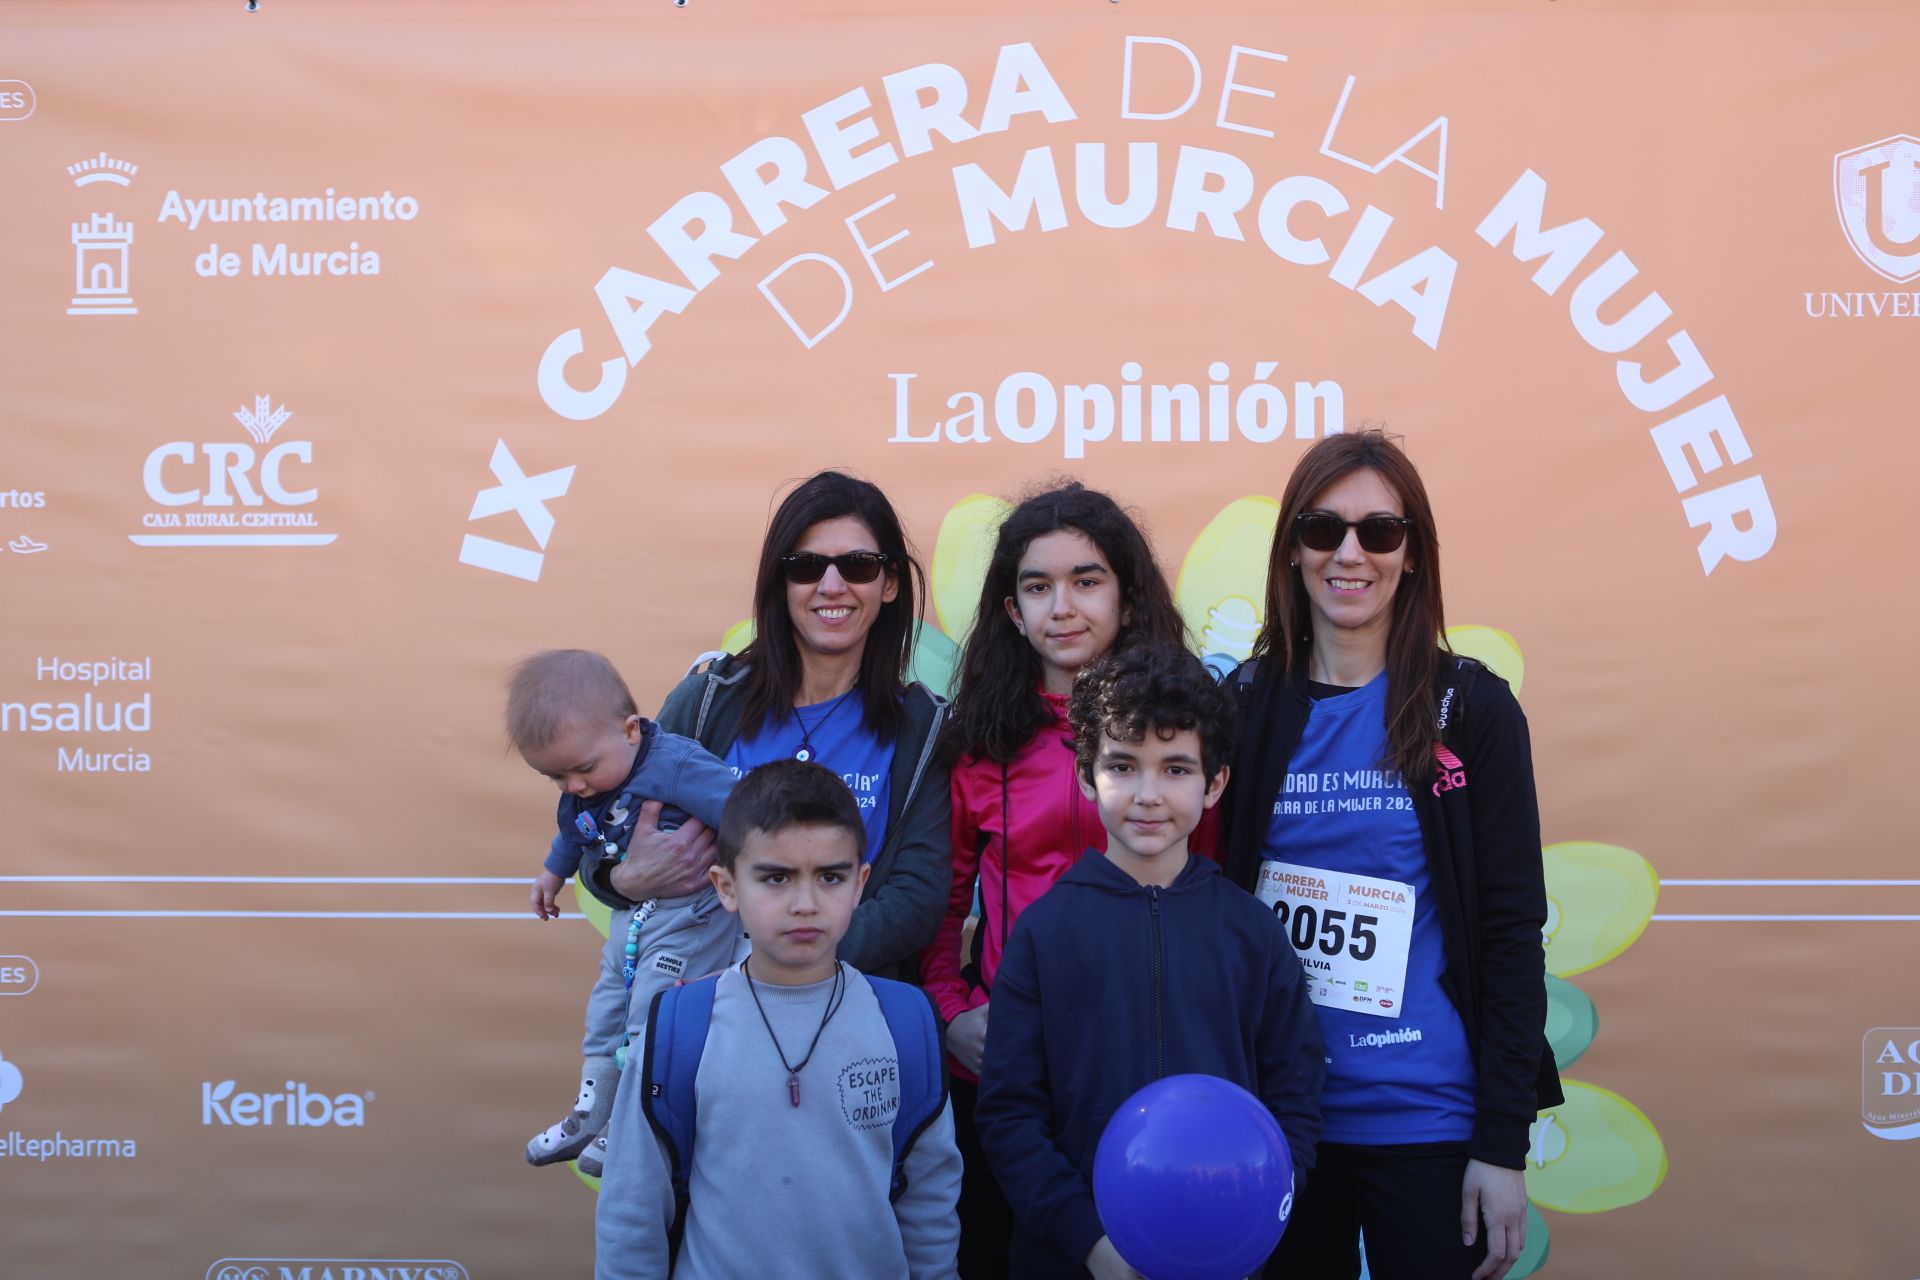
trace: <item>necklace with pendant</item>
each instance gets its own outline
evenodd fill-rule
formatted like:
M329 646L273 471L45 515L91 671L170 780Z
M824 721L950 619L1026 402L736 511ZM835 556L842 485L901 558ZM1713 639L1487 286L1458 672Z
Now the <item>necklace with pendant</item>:
M811 742L811 733L820 729L850 698L846 693L833 700L829 708L809 726L797 706L793 711L794 719L800 728L802 741L793 758L803 762L814 760L814 749Z
M787 1072L787 1083L790 1105L796 1108L800 1106L799 1074L810 1061L828 1023L837 1011L844 997L844 968L836 962L834 984L828 998L826 1009L805 1055L796 1065L789 1063L758 996L756 986L748 968L748 962L742 961L741 972L748 982L749 990L782 1065Z

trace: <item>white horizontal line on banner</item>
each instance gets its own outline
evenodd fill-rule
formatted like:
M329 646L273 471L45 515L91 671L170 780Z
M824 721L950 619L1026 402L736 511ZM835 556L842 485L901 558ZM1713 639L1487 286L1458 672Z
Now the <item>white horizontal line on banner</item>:
M1675 887L1920 887L1920 879L1663 879L1659 882L1662 888Z
M166 910L0 910L0 917L115 919L229 918L238 919L413 920L538 920L529 911L488 913L432 912L280 911L213 910L209 909ZM578 915L562 915L556 918L563 920L583 919Z
M524 877L479 877L457 878L440 877L268 876L168 875L0 875L0 883L23 883L193 884L302 885L405 885L409 886L506 885L520 886L530 882Z
M170 535L128 535L130 542L140 546L159 547L173 546L187 547L233 546L238 547L287 546L322 546L332 544L338 535L332 534L174 534Z
M1650 919L1655 922L1920 922L1920 915L1840 914L1655 914Z

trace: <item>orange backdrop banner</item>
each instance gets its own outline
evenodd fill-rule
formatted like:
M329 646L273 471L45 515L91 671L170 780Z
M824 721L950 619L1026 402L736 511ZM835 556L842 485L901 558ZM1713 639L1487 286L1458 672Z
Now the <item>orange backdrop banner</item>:
M1905 10L1751 4L1121 4L439 3L20 2L0 18L0 320L7 399L0 477L0 1162L6 1275L145 1274L255 1280L578 1274L591 1259L594 1188L519 1153L564 1097L604 916L535 922L525 892L551 832L551 788L504 749L502 677L517 657L556 644L607 651L650 711L697 654L741 645L757 542L783 485L836 464L884 486L932 573L915 674L947 690L1002 500L1049 473L1082 475L1141 513L1200 650L1227 664L1252 643L1279 489L1309 441L1375 419L1401 433L1435 495L1454 641L1513 683L1532 721L1545 829L1552 1036L1569 1100L1536 1124L1527 1166L1533 1241L1517 1275L1913 1274L1920 1248L1910 1192L1920 1171L1920 888L1890 806L1914 757L1908 478L1920 455L1904 426L1920 297L1920 117L1910 88L1920 17Z

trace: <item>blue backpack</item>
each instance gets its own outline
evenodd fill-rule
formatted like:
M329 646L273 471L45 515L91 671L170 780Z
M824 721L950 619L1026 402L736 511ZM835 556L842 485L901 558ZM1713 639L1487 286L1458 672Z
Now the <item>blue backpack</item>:
M719 974L657 993L649 1013L645 1055L643 1107L652 1129L664 1141L672 1173L675 1213L669 1239L676 1255L682 1237L689 1200L689 1168L696 1135L695 1082L707 1037ZM900 1106L892 1126L892 1161L889 1200L897 1200L907 1187L903 1162L922 1132L942 1113L947 1097L944 1058L937 1023L925 993L909 984L867 976L895 1044L900 1073Z

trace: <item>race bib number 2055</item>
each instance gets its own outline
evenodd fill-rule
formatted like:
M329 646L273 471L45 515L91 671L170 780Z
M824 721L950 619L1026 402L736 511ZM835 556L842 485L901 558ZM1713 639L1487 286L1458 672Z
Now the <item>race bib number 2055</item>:
M1311 1000L1317 1005L1394 1019L1402 1014L1415 901L1414 887L1406 883L1266 860L1260 868L1255 895L1278 917L1305 969Z

